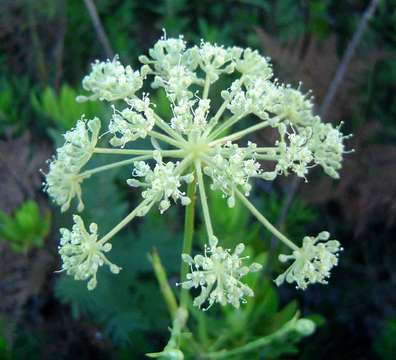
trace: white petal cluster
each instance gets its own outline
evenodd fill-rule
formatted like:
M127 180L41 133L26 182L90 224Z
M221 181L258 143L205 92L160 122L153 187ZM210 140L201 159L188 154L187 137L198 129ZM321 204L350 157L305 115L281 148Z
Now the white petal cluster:
M112 247L110 243L101 243L97 238L97 224L91 223L89 227L89 233L86 229L82 220L78 215L73 215L74 224L71 231L65 228L60 229L61 237L59 248L59 253L62 259L62 271L66 271L68 275L73 276L75 280L88 280L87 286L89 290L93 290L97 284L97 269L105 264L109 266L110 271L115 274L119 273L121 268L110 262L104 254L110 251Z
M234 58L234 54L230 49L226 49L222 46L218 46L217 44L212 44L208 42L201 41L200 49L198 49L199 57L199 64L201 69L204 70L209 79L210 83L213 83L218 80L220 75L224 73L229 74L233 72L235 68Z
M164 88L170 98L175 102L184 98L190 98L194 95L188 88L193 84L202 84L202 80L200 80L195 72L198 64L197 48L188 48L182 36L177 39L171 39L161 38L149 51L150 59L146 56L140 56L139 59L144 65L141 70L143 75L154 74L154 80L151 87L156 88L160 87Z
M212 178L211 190L219 190L223 192L224 197L227 197L227 203L229 207L234 207L235 203L235 190L239 188L248 196L251 189L251 185L248 180L252 177L256 177L261 174L260 165L254 158L254 150L256 146L254 143L249 143L249 146L245 148L241 148L236 144L229 142L223 146L219 146L216 150L216 154L211 157L211 162L207 164L204 169L205 174Z
M300 177L305 178L308 172L309 167L313 159L313 155L307 144L309 136L303 136L306 134L290 133L286 133L286 127L280 127L281 136L281 140L276 143L279 150L279 159L275 168L276 174L281 174L288 175L289 171L296 173Z
M269 58L266 58L260 55L257 50L253 50L249 48L243 49L237 48L233 48L234 55L239 52L240 56L237 57L235 61L236 65L236 70L242 74L246 78L250 78L261 77L265 79L270 79L273 75L271 63Z
M215 303L219 303L222 305L232 304L235 308L239 308L241 303L246 302L245 297L250 297L254 296L253 290L248 286L239 280L249 273L259 271L262 267L259 263L254 263L249 266L243 265L243 260L248 257L239 257L245 248L244 244L238 244L232 254L230 250L214 245L210 247L206 247L204 255L197 255L193 258L186 254L182 254L182 260L190 265L190 273L187 274L185 281L180 284L183 288L188 289L201 287L201 294L195 298L193 304L201 308L204 303L208 301L207 309Z
M282 262L293 261L293 263L284 273L277 277L275 281L278 286L282 284L285 280L289 283L295 282L298 289L305 290L309 284L319 283L324 284L328 283L327 279L330 277L330 270L338 264L338 252L342 250L339 242L335 240L329 240L329 233L324 231L315 237L308 236L304 237L302 247L294 251L292 255L280 255L278 259Z
M78 210L82 211L84 206L81 197L81 189L80 185L83 179L79 174L81 169L89 160L96 145L101 124L98 118L88 120L83 118L77 122L75 128L65 133L65 144L61 147L57 149L57 156L49 163L49 171L46 176L45 189L50 196L61 207L61 211L66 211L70 206L71 200L75 197L79 199Z
M84 77L82 84L84 89L93 93L90 97L80 96L76 99L79 101L94 100L101 100L112 101L134 97L135 93L143 86L143 79L139 72L140 71L134 71L129 65L125 67L120 63L116 55L112 61L100 62L97 59L92 65L92 69L90 74Z
M279 91L278 101L273 110L274 113L294 126L301 126L305 127L310 126L319 118L313 115L313 107L312 98L309 93L304 95L299 89L292 89L289 85L283 85L278 87Z
M188 99L184 99L179 101L177 105L172 106L173 117L171 119L171 127L180 133L186 135L191 133L195 133L200 134L206 129L207 125L207 119L210 108L210 99L202 99L196 100Z
M269 120L269 114L274 113L274 110L279 100L279 90L275 84L262 77L257 77L245 80L239 79L234 81L229 89L221 92L222 97L227 103L227 107L233 115L244 116L249 114L253 114L264 120ZM271 124L272 126L276 124Z
M180 200L183 205L188 205L191 201L189 197L185 196L185 193L180 190L183 181L187 182L191 182L193 178L192 174L182 176L177 172L179 163L170 162L164 163L159 153L156 157L157 163L153 169L144 161L135 162L132 174L135 177L127 180L128 185L135 187L142 187L146 189L141 193L143 198L152 202L159 202L159 209L162 214L166 210L171 206L170 198L174 201ZM140 177L142 180L135 179Z
M312 134L309 140L308 145L313 155L315 164L320 165L328 175L334 178L339 178L339 172L341 165L345 151L343 140L349 137L344 135L339 131L339 127L335 128L329 123L323 123L318 119L315 123L312 129Z
M155 123L155 118L153 110L150 107L150 102L148 97L146 97L142 100L136 98L129 101L129 107L119 111L114 108L114 113L109 125L109 132L115 136L110 141L110 145L124 147L127 142L134 141L139 138L145 138L150 130L151 131Z
M343 142L346 137L340 132L339 128L335 128L330 124L325 124L321 122L319 118L315 117L312 121L311 125L306 127L291 127L292 132L288 134L285 124L279 124L280 140L276 142L279 159L275 168L275 173L287 175L291 171L295 173L300 177L305 178L310 168L316 165L320 165L328 175L334 178L339 178L338 172L341 167L341 165L345 151Z

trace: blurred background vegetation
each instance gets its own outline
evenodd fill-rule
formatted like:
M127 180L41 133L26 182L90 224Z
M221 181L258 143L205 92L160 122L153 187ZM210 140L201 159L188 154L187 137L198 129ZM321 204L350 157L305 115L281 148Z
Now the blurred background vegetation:
M62 139L61 134L72 127L81 115L108 117L100 103L77 104L74 99L80 92L80 83L93 60L119 54L122 62L137 66L137 57L148 50L166 28L168 37L183 34L187 41L197 43L201 38L220 44L254 47L273 59L276 75L283 81L312 90L319 112L343 57L370 2L361 0L336 1L324 0L95 0L0 0L0 359L142 359L144 353L161 349L168 339L170 322L147 255L155 247L160 255L172 286L178 281L183 212L175 208L162 216L153 213L143 222L135 223L115 239L112 259L124 269L116 279L106 272L101 273L98 289L89 294L83 285L53 271L60 268L57 252L58 229L71 223L70 215L61 215L42 192L40 169L46 171L46 162ZM345 121L343 130L355 134L348 144L356 153L347 155L339 181L332 181L318 171L311 174L308 184L297 184L292 178L259 183L253 199L268 217L295 240L327 228L343 244L344 252L328 286L315 286L301 293L289 285L276 289L271 280L280 267L274 257L282 249L239 207L230 212L221 198L211 195L215 225L225 242L231 246L240 241L248 242L250 255L265 264L265 272L248 279L258 296L239 311L217 308L203 314L192 310L192 330L204 352L237 346L273 333L282 328L298 311L317 324L315 334L305 338L297 332L282 335L259 349L236 359L396 359L396 247L394 234L396 227L396 0L375 1L376 11L369 21L328 110L321 112L327 122ZM99 224L104 231L124 216L138 195L123 182L130 170L124 169L84 181L86 210L83 217ZM100 39L87 5L94 4L105 34ZM165 117L167 112L162 93L156 93L158 108ZM264 130L255 140L264 144L269 135ZM196 235L203 240L203 230Z

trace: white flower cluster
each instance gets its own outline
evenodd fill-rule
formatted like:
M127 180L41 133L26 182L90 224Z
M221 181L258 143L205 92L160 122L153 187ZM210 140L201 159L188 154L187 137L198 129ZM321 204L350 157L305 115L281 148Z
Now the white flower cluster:
M132 175L144 179L141 181L134 178L126 180L129 186L136 187L141 187L145 188L142 193L143 198L152 202L159 202L159 209L161 213L165 212L171 205L170 200L171 199L175 202L179 199L184 206L188 205L192 201L179 189L182 181L189 183L193 180L193 175L189 174L182 176L178 174L177 170L179 163L170 162L164 163L159 152L155 155L157 163L152 171L150 167L146 162L142 161L136 162Z
M309 126L305 127L296 126L290 128L294 131L288 133L284 124L280 124L278 128L280 135L280 139L276 144L278 148L279 159L275 168L276 174L288 174L290 170L295 173L300 177L305 178L310 168L316 165L320 165L328 175L334 178L339 178L339 171L345 151L343 141L348 136L344 136L337 128L333 128L331 124L323 124L318 117L313 117Z
M91 223L89 227L89 233L85 227L83 221L78 215L73 215L74 224L71 231L65 228L60 229L61 237L59 248L59 253L62 259L62 271L66 271L68 275L73 276L75 280L88 280L87 286L89 290L93 290L97 284L97 269L105 264L109 266L110 271L115 274L119 273L121 268L110 262L104 254L110 251L113 246L109 243L103 243L97 240L97 224Z
M97 268L106 263L114 273L120 270L102 255L112 247L106 242L137 216L144 216L156 202L162 214L175 202L188 205L192 202L184 190L185 183L197 186L210 245L203 254L192 258L186 254L182 258L191 266L191 272L182 284L184 288L201 287L201 294L195 300L195 305L221 303L238 307L245 297L253 295L253 291L239 280L249 272L259 270L259 265L244 266L240 255L245 247L240 243L232 254L212 240L213 231L206 194L204 175L208 176L211 189L222 193L229 207L233 207L238 198L265 227L293 250L292 255L281 255L281 261L295 260L289 268L276 282L296 282L298 287L304 289L310 283L325 283L331 268L337 264L337 255L341 248L337 241L328 241L328 233L321 233L316 238L306 237L301 249L272 226L247 198L251 192L253 178L272 180L278 176L293 173L306 179L311 166L321 166L330 177L338 178L344 152L344 135L338 127L323 123L315 114L311 96L274 80L270 61L251 48L225 47L203 41L199 46L188 47L183 38L167 39L165 35L149 51L148 56L140 56L141 68L135 71L129 66L123 66L117 58L92 64L92 72L83 79L83 87L91 95L78 97L78 100L117 101L117 108L112 104L113 114L101 137L109 136L110 148L97 147L100 127L99 119L77 121L76 127L65 134L65 144L59 149L46 177L46 191L64 211L68 209L73 198L79 199L78 211L82 211L81 182L87 177L118 166L133 166L131 179L126 180L130 186L141 188L143 200L137 207L100 240L97 240L96 226L91 224L91 234L87 233L81 219L75 215L73 231L63 229L60 251L64 263L63 268L77 279L89 279L89 288L95 287ZM156 113L155 104L151 104L149 95L141 92L144 80L150 83L152 88L164 90L173 114L168 120ZM244 138L266 127L276 129L277 139L266 147L260 147ZM94 153L105 156L122 155L130 158L81 172ZM215 94L213 85L222 75L229 87ZM134 141L148 137L150 149L131 148ZM210 95L220 95L224 101L216 110ZM262 166L260 161L272 161L270 168ZM236 123L239 131L234 131Z
M248 180L252 177L256 177L261 173L260 169L260 165L254 158L254 150L256 146L251 142L247 148L241 148L236 144L228 142L223 146L219 146L216 150L216 154L210 158L211 161L204 169L205 174L212 178L211 190L221 190L224 197L227 197L227 203L230 208L235 207L235 190L240 187L247 197L248 196L252 187Z
M272 67L270 63L270 59L265 57L261 56L257 50L253 50L249 48L243 49L234 47L229 50L234 54L235 61L235 65L236 70L242 74L244 78L253 79L259 77L263 79L268 80L272 77L273 73L272 71Z
M199 100L185 99L172 106L173 116L170 121L171 127L181 134L186 135L194 133L199 134L203 132L206 128L207 124L207 118L210 108L210 100L206 99L206 100L201 99ZM197 105L194 110L195 103Z
M279 259L282 263L293 259L293 263L284 273L277 277L275 281L278 286L282 284L285 280L289 283L296 282L296 288L305 290L309 284L319 283L323 284L327 284L327 280L330 276L330 270L338 264L338 252L342 250L339 242L335 240L328 240L330 235L328 232L324 231L315 237L307 236L303 238L303 245L299 250L295 250L292 255L280 255Z
M49 171L46 177L45 189L47 192L61 208L61 212L69 209L71 201L74 197L78 197L79 203L77 209L82 212L84 206L81 196L81 189L80 184L84 178L80 173L81 168L88 162L92 154L98 139L99 132L101 124L99 119L95 118L91 120L87 120L83 118L77 122L74 129L70 130L64 135L65 139L65 144L61 147L57 149L57 156L49 163Z
M198 64L198 55L195 48L187 49L186 43L181 35L178 39L169 39L161 38L149 52L151 59L146 56L140 56L139 59L144 65L141 71L143 75L154 74L154 80L152 83L152 88L164 87L172 101L176 101L187 98L191 98L194 94L188 88L193 84L202 84L202 80L199 80L195 72Z
M264 120L268 120L271 113L275 113L275 109L279 101L279 90L275 84L262 77L255 77L253 78L248 78L235 80L231 85L229 89L221 92L221 95L227 103L227 109L229 109L232 114L242 117L251 113ZM273 126L277 123L273 120L270 124Z
M146 96L143 100L135 98L128 101L129 106L121 111L119 111L114 108L114 113L109 125L109 132L115 136L110 141L111 146L117 146L124 147L127 142L134 141L139 138L145 138L150 130L154 127L155 122L154 113L150 106L150 99Z
M138 71L133 71L130 66L124 67L119 61L117 55L112 61L100 62L97 60L92 65L92 70L90 75L84 77L82 84L84 89L93 93L90 97L83 96L79 96L77 100L80 101L93 100L100 99L98 100L114 101L119 99L132 98L136 92L142 87L143 83L142 77Z
M182 258L190 267L191 272L187 274L187 279L180 284L183 288L188 289L201 287L201 294L194 299L194 306L201 307L207 300L208 304L207 309L215 303L220 303L221 305L232 304L235 308L239 308L241 303L246 302L245 297L249 297L254 296L252 289L248 286L239 280L249 273L259 271L262 267L259 263L254 263L249 266L243 265L244 257L240 257L241 253L246 249L243 243L238 244L232 254L229 250L216 245L215 241L213 245L205 249L204 255L197 255L193 258L187 254L183 254Z
M238 50L230 51L230 49L226 49L222 46L218 46L217 44L212 44L207 42L201 41L201 45L197 52L199 56L199 65L201 68L208 76L210 83L213 83L218 80L220 75L224 73L228 74L233 72L235 68L234 58L237 56Z

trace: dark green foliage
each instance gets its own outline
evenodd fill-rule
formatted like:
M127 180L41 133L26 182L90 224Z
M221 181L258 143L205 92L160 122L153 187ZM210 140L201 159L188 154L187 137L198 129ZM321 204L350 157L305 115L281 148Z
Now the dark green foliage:
M122 267L122 271L117 275L112 274L106 270L100 271L98 277L98 287L92 292L88 291L84 282L78 282L67 276L62 276L59 280L56 287L56 294L62 302L70 303L74 316L86 315L91 319L104 327L106 333L110 335L116 344L134 343L135 334L153 329L161 332L165 331L169 323L165 308L148 259L148 254L155 246L163 260L164 265L170 273L175 273L179 269L180 263L181 235L173 233L169 228L167 216L160 216L154 207L153 214L146 217L142 223L138 218L134 220L128 230L123 232L112 239L113 248L109 256L111 261ZM99 223L99 232L103 235L113 227L127 214L129 206L121 194L116 182L119 171L115 170L96 175L84 182L83 187L84 200L86 207L84 217L87 223L94 222ZM100 159L92 162L91 167L100 166L104 159ZM139 200L135 198L133 201L134 207Z
M0 77L0 135L2 135L6 128L12 128L15 133L21 133L27 129L32 122L31 115L31 109L27 106L26 101L32 90L32 84L27 77L11 78Z
M246 282L255 292L255 298L249 298L247 303L237 310L229 306L220 308L214 308L205 313L190 306L191 314L197 324L193 326L192 331L197 340L202 347L204 352L212 352L224 349L231 350L270 335L284 327L299 312L297 302L293 301L285 306L281 306L279 298L274 286L269 279L263 278L262 273L250 273L246 278ZM253 359L265 358L273 359L285 354L297 354L297 344L304 336L293 330L285 336L281 337L265 346L245 354L246 358ZM266 253L255 256L252 248L247 248L247 254L252 261L257 261L265 265L266 259ZM191 348L187 343L184 351L191 352ZM320 323L313 320L318 325Z
M122 344L133 340L132 334L136 331L147 331L153 328L163 332L168 324L166 309L161 298L159 289L155 281L147 255L153 247L157 248L166 267L171 273L175 273L180 265L180 255L181 237L168 231L165 218L152 216L139 226L138 232L129 232L112 240L113 249L110 255L110 260L121 266L122 270L119 275L112 274L107 271L100 272L98 279L98 288L89 293L84 282L77 282L71 278L65 276L60 279L56 288L56 294L64 302L71 303L74 316L84 314L104 326L106 332L111 335L116 344Z
M38 206L34 201L27 201L20 206L20 208L16 209L13 216L10 216L0 210L0 237L8 242L13 250L17 252L25 252L34 247L42 247L45 239L50 229L51 219L51 213L47 210L42 216Z
M396 318L390 319L386 322L384 326L377 336L375 340L374 347L375 351L381 360L393 360L396 353L396 345L395 341L396 335Z
M41 118L48 119L58 129L65 131L70 130L81 117L83 114L87 118L92 118L96 116L100 117L101 113L103 113L103 108L101 102L90 102L78 103L75 98L82 93L77 91L65 84L61 88L58 95L52 88L47 87L38 95L32 93L31 98L31 103L33 108Z

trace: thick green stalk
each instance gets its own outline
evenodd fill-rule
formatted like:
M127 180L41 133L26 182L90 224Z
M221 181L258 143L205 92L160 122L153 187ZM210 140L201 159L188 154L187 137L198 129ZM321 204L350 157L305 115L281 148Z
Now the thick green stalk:
M195 208L196 199L195 195L196 179L188 185L187 196L191 199L191 203L186 206L185 213L184 237L183 242L183 247L182 254L189 254L191 253L194 230ZM182 307L187 308L188 296L188 290L181 288L180 305ZM188 272L189 268L187 263L182 262L181 266L180 275L180 282L184 281Z
M150 255L149 253L149 259L152 265L163 296L167 306L172 319L174 319L177 311L178 307L176 299L168 282L166 271L162 265L159 255L155 248Z

